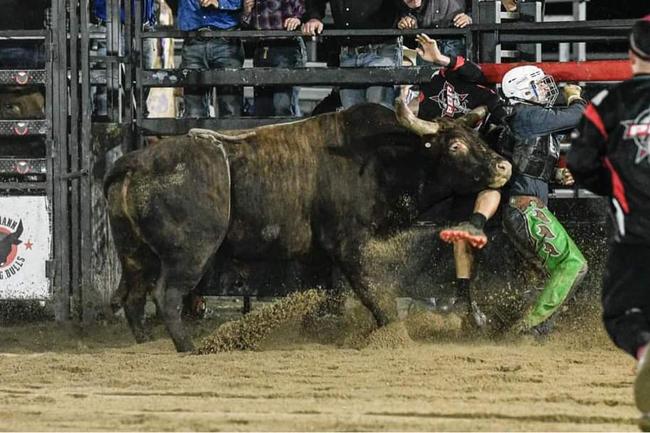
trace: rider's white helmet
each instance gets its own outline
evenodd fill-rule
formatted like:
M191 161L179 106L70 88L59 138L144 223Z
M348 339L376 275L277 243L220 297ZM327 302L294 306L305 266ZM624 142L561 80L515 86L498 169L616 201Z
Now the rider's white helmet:
M502 90L505 97L509 99L513 103L525 102L549 106L553 105L559 93L558 89L552 76L545 74L543 70L536 66L530 65L513 68L505 74L502 80Z

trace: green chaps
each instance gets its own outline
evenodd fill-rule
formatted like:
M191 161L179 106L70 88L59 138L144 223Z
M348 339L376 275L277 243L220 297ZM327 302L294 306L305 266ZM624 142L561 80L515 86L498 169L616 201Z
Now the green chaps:
M521 210L510 205L505 207L503 218L504 229L517 248L527 259L536 261L548 274L546 282L541 293L527 311L521 322L524 329L529 329L538 325L551 317L569 297L585 275L587 271L587 263L584 257L574 242L559 221L547 207L538 205L532 200L525 209Z

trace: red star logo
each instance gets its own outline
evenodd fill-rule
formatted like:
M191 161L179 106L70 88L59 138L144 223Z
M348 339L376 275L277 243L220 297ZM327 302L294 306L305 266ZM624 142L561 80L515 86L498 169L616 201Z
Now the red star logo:
M33 245L34 244L30 241L32 240L28 240L24 245L26 249L31 250Z

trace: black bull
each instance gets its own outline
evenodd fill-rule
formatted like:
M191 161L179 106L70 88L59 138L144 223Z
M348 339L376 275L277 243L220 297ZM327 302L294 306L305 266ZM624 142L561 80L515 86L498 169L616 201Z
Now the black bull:
M290 260L319 255L340 269L363 304L370 310L380 327L395 318L394 303L385 302L386 294L368 284L364 251L371 241L391 236L410 226L421 212L454 192L465 193L503 185L510 176L510 165L487 147L466 124L476 120L474 112L459 121L441 119L426 123L415 118L401 102L396 113L382 106L369 104L288 124L261 127L231 135L210 133L163 139L159 144L123 156L107 176L105 185L111 228L122 266L122 278L113 303L124 307L125 314L138 343L149 337L144 327L144 306L147 293L151 292L178 352L193 350L193 344L181 321L182 298L198 285L212 257L217 253L238 260Z

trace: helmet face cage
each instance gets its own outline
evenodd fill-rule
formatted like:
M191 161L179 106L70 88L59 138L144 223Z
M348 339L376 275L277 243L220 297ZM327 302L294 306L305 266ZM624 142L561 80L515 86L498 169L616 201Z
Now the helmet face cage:
M530 85L537 102L546 106L552 106L556 100L559 94L559 91L552 76L548 75L544 75L542 78L535 81L531 81Z

